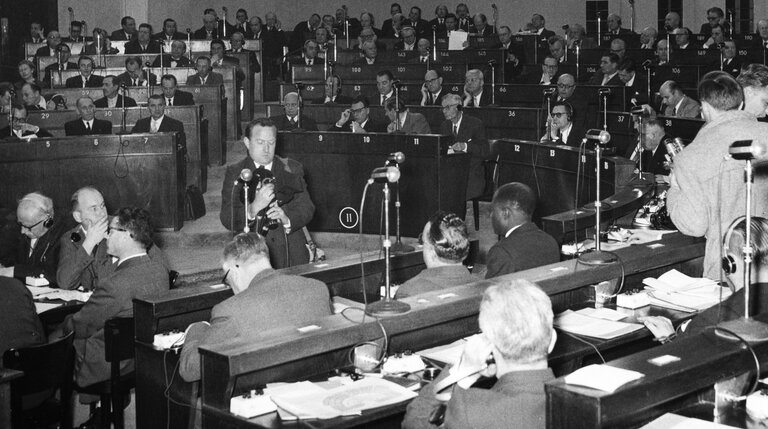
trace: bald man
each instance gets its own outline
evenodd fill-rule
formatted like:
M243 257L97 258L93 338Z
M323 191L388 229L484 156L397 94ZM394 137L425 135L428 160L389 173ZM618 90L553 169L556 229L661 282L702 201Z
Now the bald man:
M299 129L306 131L318 131L317 125L314 120L302 114L299 117L299 109L300 105L298 92L291 92L284 95L283 104L284 114L270 117L279 131L290 131Z

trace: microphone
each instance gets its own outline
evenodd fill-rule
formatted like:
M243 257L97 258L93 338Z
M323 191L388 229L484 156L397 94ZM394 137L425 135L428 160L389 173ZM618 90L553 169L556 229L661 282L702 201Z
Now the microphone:
M243 169L242 169L237 181L241 183L246 183L251 181L253 177L253 173L251 169L245 168Z
M543 94L546 96L548 96L552 95L556 92L556 88L548 88L543 90Z
M370 177L373 181L381 183L387 182L394 183L398 181L400 177L400 170L393 166L389 166L385 167L381 167L374 169Z
M496 60L492 59L487 62L487 63L490 67L494 67L497 63Z
M151 67L151 63L147 61L146 63L145 61L145 66L149 68Z
M404 163L405 159L405 155L401 152L393 152L395 153L390 153L387 159L387 162L392 162L397 164L401 164Z
M401 85L401 81L398 79L399 80L393 80L392 82L392 86L394 87L398 87L398 89Z
M651 59L646 59L642 64L642 68L646 70L650 68L653 62Z
M609 88L601 87L603 88L599 88L598 93L599 95L604 96L612 94L612 90Z
M193 33L192 32L190 28L186 28L186 33L191 34L189 33Z
M569 26L570 25L566 24L561 27L562 29L563 30L567 30L565 31L569 30Z
M729 153L734 160L750 160L754 159L763 161L768 159L768 141L739 140L732 143L729 149Z
M599 144L607 144L611 139L611 135L607 131L596 129L589 129L585 135L585 140L590 140L595 141Z

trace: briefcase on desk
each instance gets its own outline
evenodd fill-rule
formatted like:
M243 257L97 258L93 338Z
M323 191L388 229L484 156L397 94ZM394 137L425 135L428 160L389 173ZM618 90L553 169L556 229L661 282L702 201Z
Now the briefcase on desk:
M186 191L184 211L185 213L185 220L195 220L205 215L206 213L205 204L203 194L199 187L195 185L189 185Z

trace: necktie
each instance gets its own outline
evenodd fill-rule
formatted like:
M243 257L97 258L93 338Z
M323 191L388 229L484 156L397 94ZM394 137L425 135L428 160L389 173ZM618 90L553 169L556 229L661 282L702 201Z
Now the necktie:
M640 158L641 147L639 143L638 144L632 154L630 160L634 162L637 162Z
M455 124L453 126L453 134L454 140L458 138L458 126L459 125Z
M151 120L151 127L150 132L152 133L156 133L158 132L158 128L156 122L153 120Z
M308 59L307 61L307 65L311 65L309 66L313 65L313 61L312 59Z
M85 123L86 127L86 130L87 134L91 134L90 133L92 129L90 123L91 122L87 122Z
M383 107L385 104L386 98L383 94L381 97L381 101L380 103Z
M82 88L86 88L87 86L87 78L83 77L82 80Z
M133 81L132 86L137 86L137 79L135 78L133 78L132 81L132 83Z
M171 98L167 98L167 105L169 106L173 106L173 99Z
M422 57L421 61L422 63L426 63L427 61L427 57Z
M291 126L291 127L295 127L297 123L296 122L295 118L294 117L290 117L292 118L289 118L289 122Z

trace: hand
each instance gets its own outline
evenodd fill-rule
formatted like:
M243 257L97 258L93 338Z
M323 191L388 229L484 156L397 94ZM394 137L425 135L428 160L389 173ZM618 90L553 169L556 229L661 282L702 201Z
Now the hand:
M13 277L14 275L14 267L3 267L5 268L0 268L0 277Z
M354 121L351 124L353 134L354 133L367 133L367 132L358 122Z
M281 22L280 20L276 20L275 23L275 27L277 30L281 30Z
M424 83L421 88L421 92L424 97L428 97L428 91L426 83Z
M83 220L83 225L87 232L85 239L83 242L83 247L89 255L93 248L104 239L107 237L107 233L109 221L108 216L105 217L95 222L88 220Z
M249 211L253 216L257 214L267 207L274 199L275 195L274 188L274 184L268 184L263 186L256 191L254 201L250 204Z
M655 182L658 184L668 184L670 183L668 175L655 175Z
M342 111L339 121L338 120L337 125L340 124L345 124L350 119L351 113L350 109L346 109Z
M657 340L667 339L671 335L675 333L674 329L671 322L668 318L661 316L647 316L645 317L639 317L638 321L642 322L652 333Z
M493 354L494 346L483 334L478 334L470 337L464 347L463 353L457 368L460 371L465 370L469 371L482 369L479 375L490 377L494 376L496 372L496 363L488 364L487 362Z
M267 217L271 219L279 220L282 224L286 225L290 225L290 220L287 216L282 208L278 204L276 200L270 204L270 207L267 212Z
M462 101L463 106L467 107L472 102L473 98L469 92L468 92L465 87L464 91L463 102Z
M456 142L450 147L452 148L454 152L466 152L467 147L466 143L460 142Z

